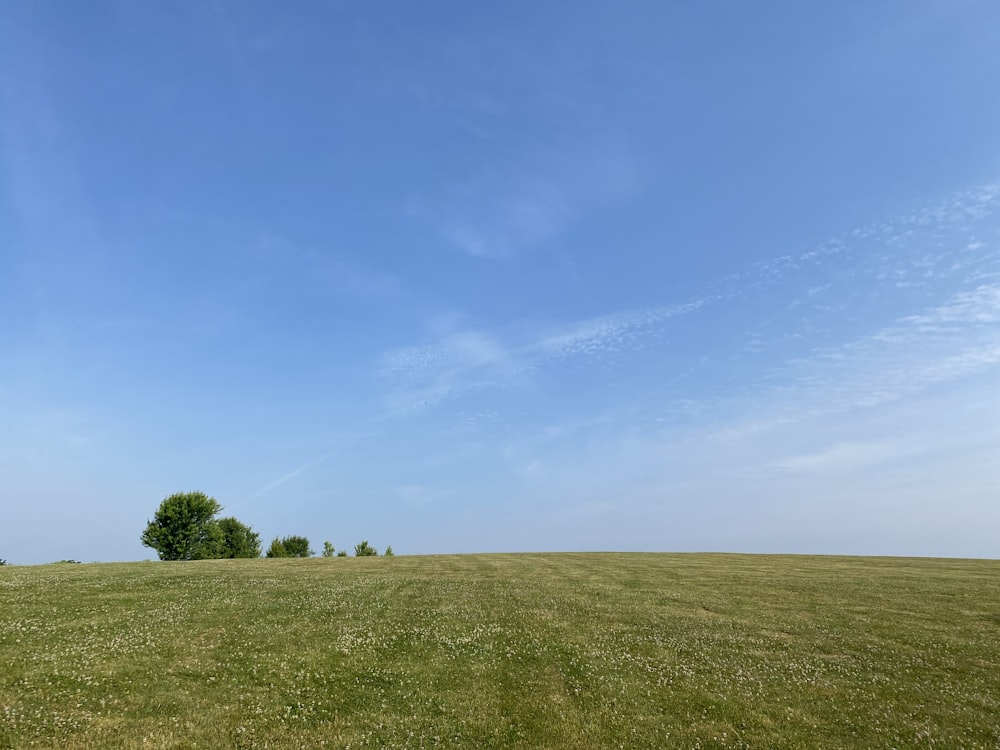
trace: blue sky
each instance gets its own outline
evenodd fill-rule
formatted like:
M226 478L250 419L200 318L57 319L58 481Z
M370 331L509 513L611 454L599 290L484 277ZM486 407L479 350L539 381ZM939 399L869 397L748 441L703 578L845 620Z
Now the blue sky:
M816 3L512 2L239 3L13 2L0 15L0 554L15 563L148 559L138 535L162 498L176 491L202 489L266 538L293 533L347 548L364 538L402 553L545 550L700 550L1000 557L1000 7L992 0Z

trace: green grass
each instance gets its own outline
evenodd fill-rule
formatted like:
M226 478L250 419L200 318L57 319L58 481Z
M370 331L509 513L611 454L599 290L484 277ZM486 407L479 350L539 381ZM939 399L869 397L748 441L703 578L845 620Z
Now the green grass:
M378 748L971 748L1000 748L1000 561L646 554L553 554L149 563L0 568L0 748Z

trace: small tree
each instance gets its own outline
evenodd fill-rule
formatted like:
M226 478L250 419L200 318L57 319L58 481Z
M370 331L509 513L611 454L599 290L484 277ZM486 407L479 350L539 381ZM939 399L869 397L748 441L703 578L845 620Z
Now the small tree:
M364 540L356 545L355 546L355 556L359 557L368 556L377 556L378 552L376 548L370 546L367 540Z
M323 546L323 550L321 556L325 558L330 558L334 557L336 552L334 547L329 541L325 541Z
M311 557L314 553L309 547L309 542L306 537L292 535L294 536L287 536L281 539L275 538L272 542L267 553L267 557Z
M222 510L222 506L214 499L201 492L176 493L164 499L141 536L141 543L156 550L161 560L191 560L217 557L222 538L222 531L213 518Z
M2 566L7 565L7 561L4 559L0 558L0 566Z
M347 551L342 549L341 550L337 550L336 555L336 557L347 557L348 555Z
M218 551L218 556L222 558L255 558L260 557L261 553L260 535L233 517L222 518L217 522L222 534L222 539Z
M395 554L390 544L390 546L388 546L383 554L383 556L387 557L391 557L395 556Z

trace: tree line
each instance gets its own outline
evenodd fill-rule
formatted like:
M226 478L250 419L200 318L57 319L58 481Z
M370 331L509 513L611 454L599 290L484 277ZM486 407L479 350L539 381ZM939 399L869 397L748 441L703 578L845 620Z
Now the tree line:
M260 535L234 517L217 518L224 508L215 500L201 491L176 493L164 499L141 535L142 544L155 550L161 560L188 560L242 558L259 558L262 554ZM310 557L314 554L307 537L292 535L273 539L264 556L271 558L297 558ZM365 540L354 546L355 556L377 556L379 551ZM321 557L347 557L347 550L336 550L330 542L325 541ZM394 556L390 545L384 552L384 556Z

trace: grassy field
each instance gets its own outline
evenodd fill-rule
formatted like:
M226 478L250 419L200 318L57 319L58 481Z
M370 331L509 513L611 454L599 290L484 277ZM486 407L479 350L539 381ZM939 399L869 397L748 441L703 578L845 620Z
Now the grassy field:
M549 554L68 565L0 568L0 748L424 748L999 748L1000 744L1000 561L644 554Z

